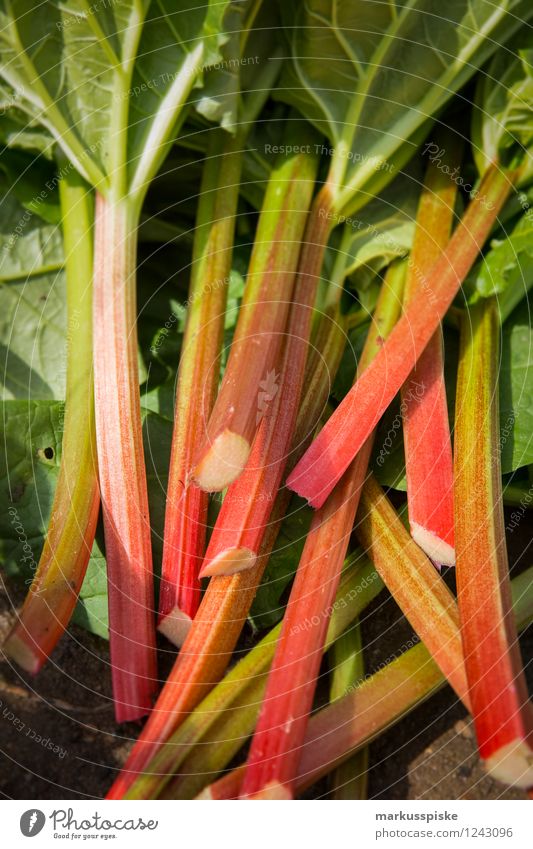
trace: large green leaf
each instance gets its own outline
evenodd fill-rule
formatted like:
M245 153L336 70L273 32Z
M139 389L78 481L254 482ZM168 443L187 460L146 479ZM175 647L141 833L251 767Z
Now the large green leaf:
M510 50L504 49L498 51L489 64L485 73L480 76L476 94L476 107L473 118L472 143L476 164L481 175L491 162L510 157L515 151L522 160L524 150L531 148L533 141L533 51L531 34L524 28ZM533 174L533 167L530 151L520 183L529 183ZM519 44L529 43L529 49L520 49Z
M480 297L498 296L498 305L503 322L527 293L533 284L533 216L530 211L520 218L508 235L493 240L488 251L480 262L476 265L465 284L465 291L473 293L469 299L473 302Z
M533 8L529 0L506 0L496 4L491 0L451 0L443 6L442 0L392 0L386 3L357 0L342 3L335 0L308 0L300 4L282 3L293 60L286 68L280 84L280 97L295 106L327 136L332 144L330 178L335 194L336 211L352 212L366 202L365 192L376 193L394 176L415 150L414 142L450 97L470 78L477 68L533 14Z
M203 68L221 59L219 47L227 38L222 32L222 22L229 2L194 0L178 4L169 0L125 0L115 3L91 3L87 0L73 0L69 4L46 0L36 5L30 0L0 0L0 45L2 52L1 75L17 98L17 106L46 127L81 174L105 193L111 185L140 199L166 153L192 88L200 79Z

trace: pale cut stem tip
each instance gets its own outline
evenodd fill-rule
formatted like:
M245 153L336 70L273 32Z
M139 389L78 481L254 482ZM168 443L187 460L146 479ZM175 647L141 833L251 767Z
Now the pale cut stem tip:
M33 675L37 674L41 667L41 663L40 656L33 652L24 640L14 631L7 638L3 646L4 653L14 661L23 669L27 672Z
M415 522L410 522L411 536L421 549L436 563L442 566L454 567L456 562L455 549L442 539L432 532Z
M251 447L247 440L240 435L229 430L225 430L215 439L193 471L193 481L203 490L209 492L221 491L226 488L237 479L244 469L249 456Z
M226 575L230 575L250 569L257 563L257 554L246 548L229 548L219 553L203 567L200 574L200 578Z
M512 785L524 789L533 788L533 751L524 740L516 740L502 747L484 762L486 771L494 778L508 785Z
M213 796L210 787L206 787L195 797L195 801L214 801Z
M188 634L192 624L191 618L176 606L159 622L158 631L177 647L180 648L184 642Z
M243 797L244 799L253 801L262 800L293 800L293 795L287 786L275 780L270 782L260 791L249 796Z

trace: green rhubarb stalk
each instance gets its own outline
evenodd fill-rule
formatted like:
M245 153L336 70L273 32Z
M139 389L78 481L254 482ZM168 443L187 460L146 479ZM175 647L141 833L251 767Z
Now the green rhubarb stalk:
M303 232L308 215L310 198L310 173L315 157L303 151L312 149L315 136L308 126L295 119L288 121L283 147L269 180L262 208L247 275L245 290L228 362L193 472L194 479L198 486L207 491L222 491L238 477L246 466L255 434L276 389L274 375L288 317Z
M282 488L276 499L264 535L259 558L251 568L230 576L219 576L211 580L188 635L155 708L121 773L110 790L107 798L122 798L139 772L143 770L158 749L223 675L241 632L289 501L289 492ZM345 344L345 336L341 322L328 320L330 331L322 353L326 368L316 369L316 355L309 357L305 383L305 391L300 405L290 461L295 463L308 442L309 424L317 421L328 395L331 377L336 373Z
M363 647L360 624L358 620L350 631L343 634L332 647L329 653L331 669L330 701L333 702L341 698L354 687L358 685L364 677ZM337 767L331 776L330 783L333 798L337 800L367 799L369 751L365 746L349 759Z
M131 787L126 798L156 798L164 792L170 798L193 798L236 754L254 727L282 624L279 623L249 652L203 700L168 740ZM325 648L331 647L342 634L351 633L350 624L381 591L383 586L372 565L364 555L358 555L345 570L334 602L332 606ZM325 609L322 614L325 619L330 613Z
M218 384L221 349L242 163L243 132L233 137L221 130L211 130L200 192L193 249L191 281L186 325L182 348L176 393L175 418L167 495L162 570L159 603L159 630L178 646L182 644L199 606L201 590L198 576L205 550L208 495L189 481L189 473L213 405Z
M314 714L309 723L295 786L296 792L301 793L381 735L446 684L446 679L423 643L418 643L357 686L347 695ZM518 628L525 628L533 616L533 566L512 582L514 612ZM212 800L238 798L245 767L241 766L228 773L203 791L198 798ZM238 712L232 728L238 729ZM228 764L218 765L219 773ZM211 745L217 745L213 737Z
M93 247L92 240L93 202L87 186L74 171L66 169L60 183L60 193L67 290L67 339L66 394L61 463L49 525L37 570L20 614L3 647L6 653L30 673L38 672L53 650L67 627L76 604L92 549L99 508L99 497L97 476L92 368L92 279Z
M407 618L428 649L459 697L468 704L468 690L464 671L457 605L452 594L428 558L411 537L388 499L374 477L370 475L365 484L361 497L355 529L357 537L365 548L382 579Z
M455 438L455 510L458 598L466 671L479 750L488 772L501 781L527 788L533 786L533 708L529 699L511 607L510 583L504 524L501 477L501 454L498 393L499 343L500 329L495 298L480 302L463 315L456 401Z

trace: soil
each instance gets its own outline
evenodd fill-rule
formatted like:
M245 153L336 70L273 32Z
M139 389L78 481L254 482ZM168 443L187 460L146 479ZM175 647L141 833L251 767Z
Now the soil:
M4 660L0 665L0 792L5 799L61 799L102 798L124 760L141 726L132 723L118 727L114 722L111 698L108 648L106 642L72 625L41 674L33 679ZM449 688L444 688L370 746L368 798L376 799L526 799L524 792L507 788L484 775L477 756L474 732L468 715ZM410 628L393 601L381 595L364 615L363 630L366 668L370 672L413 638ZM22 592L16 584L6 582L0 597L0 642L6 634L22 600ZM525 519L520 535L510 540L512 561L527 567L531 532ZM533 625L521 638L523 658L528 662L530 693L533 689ZM309 795L327 799L327 782L323 782ZM173 660L166 644L162 675Z

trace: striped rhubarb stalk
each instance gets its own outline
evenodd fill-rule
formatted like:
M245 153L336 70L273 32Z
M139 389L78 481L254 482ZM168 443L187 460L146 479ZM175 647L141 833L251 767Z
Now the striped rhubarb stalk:
M382 734L444 686L446 679L423 643L419 643L402 654L381 670L368 678L341 699L314 714L310 719L295 783L296 792L301 793ZM533 567L512 581L514 615L519 629L527 626L533 614ZM198 798L210 800L234 799L238 798L245 767L241 766L227 774L202 792ZM464 705L469 709L468 699Z
M214 778L237 753L245 740L253 731L282 624L274 628L228 672L226 676L206 697L168 740L149 764L145 772L137 778L127 795L128 799L161 797L162 793L170 798L193 798L207 782L206 773ZM332 647L343 633L352 633L351 624L384 587L366 555L359 554L358 558L345 569L332 610L325 647Z
M426 297L411 302L379 353L348 393L289 477L287 482L289 487L308 500L313 507L321 507L328 496L376 426L385 411L410 374L439 325L488 236L513 186L514 174L493 166L485 174L478 193L471 202L445 250L428 275Z
M362 681L365 674L364 669L362 635L358 620L355 627L344 633L332 647L329 653L332 669L330 691L330 701L334 702L343 697ZM368 747L361 747L357 753L336 768L330 779L331 797L337 800L367 799L369 752Z
M193 475L196 484L206 491L221 491L238 478L247 464L253 440L262 419L277 390L275 372L287 320L302 237L307 217L316 175L317 158L309 154L297 152L291 155L280 153L268 183L248 271L245 290L229 358L220 390L217 396L195 464ZM302 128L300 122L289 122L284 147L289 150L301 151L310 147L302 144Z
M109 627L113 690L116 722L138 719L150 712L157 685L154 604L151 544L145 465L142 438L137 347L136 274L137 213L128 201L105 198L97 193L96 202L93 333L96 428L100 489L103 511L108 583Z
M192 461L200 446L204 427L212 408L218 383L220 358L237 207L242 159L242 134L234 138L220 129L210 132L210 141L204 167L194 239L191 280L186 327L183 341L176 394L175 417L168 484L159 608L159 630L176 645L182 645L200 603L201 588L198 575L205 551L208 495L188 481Z
M215 577L210 582L188 635L166 683L148 721L132 751L124 768L109 792L109 798L122 798L139 772L143 770L160 747L223 675L241 632L289 501L289 491L282 489L275 500L268 524L264 527L261 554L252 568L230 576ZM305 448L310 424L317 421L328 395L331 377L335 374L342 355L345 339L342 327L337 321L328 320L329 332L327 342L322 352L324 368L316 368L316 357L312 351L305 374L305 391L298 413L298 419L293 441L293 463ZM268 424L268 418L262 422L262 428Z
M465 663L479 751L488 771L501 781L527 788L533 786L533 711L528 695L512 613L501 487L500 431L498 393L499 339L500 331L496 302L490 299L481 302L463 315L456 402L455 435L455 510L458 596Z
M250 751L242 792L246 797L267 798L291 798L293 781L312 703L327 630L327 618L323 612L330 609L336 592L355 517L372 447L371 437L324 505L313 518L293 585L260 716ZM373 358L400 315L405 273L404 263L392 267L385 280L359 366L362 371ZM307 628L302 626L305 621L317 624Z
M444 376L444 352L440 326L430 340L401 391L409 521L412 536L433 561L440 565L453 566L455 561L453 511L453 461ZM455 133L447 132L441 140L444 159L437 164L430 160L419 204L414 240L409 260L404 297L404 306L424 300L427 277L448 242L453 222L457 183L449 176L458 165L461 146L457 144Z
M99 509L99 495L97 478L92 365L92 242L93 204L87 189L75 172L65 169L65 175L60 182L60 193L67 290L67 382L61 464L49 526L39 564L18 619L3 647L4 652L30 673L38 673L67 627L76 604L91 552Z

